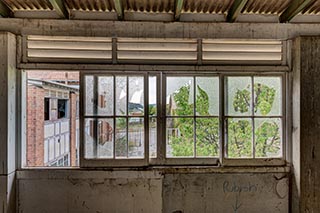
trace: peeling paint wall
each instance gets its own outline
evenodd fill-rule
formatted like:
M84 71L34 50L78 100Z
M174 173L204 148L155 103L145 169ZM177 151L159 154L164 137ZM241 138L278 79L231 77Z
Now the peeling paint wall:
M230 173L194 174L165 174L147 171L124 171L120 172L102 171L60 171L56 172L44 171L40 172L34 171L19 171L18 176L18 185L19 189L18 204L20 213L49 213L64 212L68 213L79 212L89 212L97 213L104 212L145 212L149 213L164 212L173 213L184 212L247 212L288 212L289 199L288 176L284 173L252 173L234 174Z

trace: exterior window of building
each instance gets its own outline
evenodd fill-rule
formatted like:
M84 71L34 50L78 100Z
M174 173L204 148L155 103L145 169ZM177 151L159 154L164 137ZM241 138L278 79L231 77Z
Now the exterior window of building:
M49 98L45 98L44 101L44 120L50 120L50 112L49 114L50 110L50 100Z
M58 99L58 119L67 118L67 105L68 101L63 99Z
M105 161L111 160L134 160L139 158L148 160L147 164L157 163L164 164L182 164L186 163L191 164L224 164L245 160L246 164L263 165L283 165L285 158L284 152L285 112L284 108L285 102L285 74L272 75L264 74L243 74L239 75L225 74L182 74L160 73L148 76L145 72L144 75L123 75L83 74L85 95L82 100L84 108L83 120L84 132L83 140L84 148L84 159L101 159ZM106 166L114 166L107 163Z

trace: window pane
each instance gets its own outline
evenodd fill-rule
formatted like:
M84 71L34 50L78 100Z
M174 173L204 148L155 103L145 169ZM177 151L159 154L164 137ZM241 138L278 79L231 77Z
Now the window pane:
M85 93L86 94L85 101L85 114L88 115L93 115L94 109L94 80L93 76L85 76L85 86L86 84Z
M281 149L282 145L281 132L281 119L279 118L256 118L255 121L255 151L256 157L266 157L270 158L277 157L281 157L282 155Z
M179 116L186 115L193 115L194 113L194 86L193 77L167 77L166 99L166 105L167 115L175 115Z
M149 154L151 158L156 158L157 154L157 119L153 117L149 118Z
M157 87L156 76L151 76L153 77L149 77L149 99L149 116L153 116L157 115Z
M99 119L98 122L98 139L97 154L98 154L97 158L112 158L113 156L113 119Z
M128 132L128 136L129 152L128 154L130 158L143 158L144 156L144 119L142 118L129 118Z
M96 158L96 147L95 143L96 139L96 134L95 129L96 123L94 119L85 119L84 132L85 130L85 158L89 159L92 158Z
M166 139L167 143L166 150L166 156L169 157L193 157L194 155L194 125L193 118L168 118L166 124Z
M143 115L144 113L144 82L143 77L129 77L129 98L128 109L129 115Z
M148 92L149 96L148 101L149 99L149 157L152 158L156 158L157 156L157 117L153 117L157 115L157 78L156 76L152 76L148 78L149 80L149 88Z
M227 120L227 157L230 158L249 158L253 157L252 154L252 123L251 119L239 118L231 118Z
M219 118L197 118L196 121L196 156L203 157L218 157L219 155Z
M114 105L113 98L114 94L113 93L114 88L113 87L113 78L112 76L104 77L106 76L102 77L99 77L98 82L99 80L98 93L98 115L113 115L113 111Z
M227 77L226 84L227 84L226 99L226 114L229 115L252 115L252 100L251 77Z
M281 115L281 78L279 77L254 77L254 91L255 95L254 104L255 108L254 109L255 115L263 115L261 116L270 115Z
M115 149L116 157L119 158L127 158L128 154L127 137L127 125L126 118L117 118L116 121L115 141Z
M197 115L219 115L219 78L215 77L196 77L196 109Z
M126 115L127 113L127 77L120 76L116 76L116 114L119 115Z

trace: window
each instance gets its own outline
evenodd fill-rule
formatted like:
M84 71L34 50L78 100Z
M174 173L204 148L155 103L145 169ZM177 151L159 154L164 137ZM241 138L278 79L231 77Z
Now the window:
M82 123L84 130L83 140L84 144L84 152L83 166L101 165L106 166L159 165L167 164L172 165L205 165L228 164L265 165L283 165L285 157L284 153L285 112L284 108L285 102L285 74L274 74L262 73L258 75L252 74L217 74L163 73L159 72L150 74L146 72L141 74L116 75L83 73L84 93L82 97L83 115Z
M50 120L50 112L49 114L50 110L50 100L49 98L45 98L44 101L44 119L45 121Z
M145 140L146 121L145 92L145 82L146 76L142 75L88 75L84 77L85 87L84 122L84 159L112 159L114 160L121 159L125 160L132 159L145 161L146 157L145 148L146 145Z
M58 99L58 119L67 118L67 105L68 101L63 99Z

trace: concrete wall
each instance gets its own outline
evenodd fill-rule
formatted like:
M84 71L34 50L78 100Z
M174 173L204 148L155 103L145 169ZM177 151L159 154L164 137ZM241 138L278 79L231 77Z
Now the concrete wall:
M16 36L10 33L0 32L0 212L15 212L15 187L16 155L16 89Z
M293 99L294 101L293 108L293 168L294 176L292 189L293 193L293 210L300 209L300 212L320 212L320 157L320 146L319 142L320 138L320 115L319 111L320 107L320 36L313 36L311 37L300 37L295 40L294 49L294 77L293 81L294 85L293 90Z
M92 212L96 213L105 212L150 212L154 213L161 212L175 213L182 212L186 213L191 212L222 212L265 212L288 212L289 206L289 180L286 172L267 172L223 173L210 171L203 173L192 172L185 173L178 170L172 173L164 171L89 171L79 170L65 171L59 170L55 172L43 170L44 171L18 171L18 186L19 190L18 199L19 212L24 213L50 213L63 212L67 213Z

